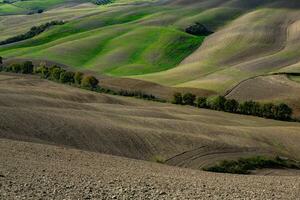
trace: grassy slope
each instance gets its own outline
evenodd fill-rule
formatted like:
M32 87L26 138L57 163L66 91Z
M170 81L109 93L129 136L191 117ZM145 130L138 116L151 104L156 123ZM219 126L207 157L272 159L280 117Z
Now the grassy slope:
M21 43L0 48L0 55L7 57L15 57L45 59L51 60L83 69L87 69L113 76L127 76L134 78L151 81L169 86L202 88L222 93L244 79L257 75L277 71L299 71L298 24L299 15L297 12L300 4L293 0L287 1L278 0L274 1L262 0L249 3L240 0L212 1L190 1L178 0L163 5L151 4L131 5L132 1L120 1L112 5L80 10L80 19L74 19L64 26L54 28L35 38ZM198 50L194 51L202 43L203 38L185 34L182 30L196 20L218 31L208 38ZM62 9L57 11L62 19L71 9ZM14 34L11 30L4 35ZM94 14L88 16L88 12ZM177 65L184 59L181 65ZM23 31L25 26L21 26Z

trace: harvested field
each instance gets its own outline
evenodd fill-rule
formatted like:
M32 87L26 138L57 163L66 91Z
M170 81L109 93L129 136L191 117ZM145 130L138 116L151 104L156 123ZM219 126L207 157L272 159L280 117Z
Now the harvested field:
M171 167L159 164L94 153L66 148L0 139L0 157L1 161L0 166L0 199L75 199L134 199L171 199L288 199L295 200L299 199L300 193L300 177L290 176L283 177L269 176L251 176L219 174L210 173L194 170Z
M60 84L42 80L37 77L12 74L0 74L0 100L1 110L0 114L1 128L0 137L4 138L57 145L68 146L80 149L122 156L139 159L150 160L157 156L163 157L169 164L198 169L203 166L229 157L234 158L246 155L281 155L295 159L299 159L300 124L268 120L249 116L245 116L183 106L152 102L135 99L95 93Z

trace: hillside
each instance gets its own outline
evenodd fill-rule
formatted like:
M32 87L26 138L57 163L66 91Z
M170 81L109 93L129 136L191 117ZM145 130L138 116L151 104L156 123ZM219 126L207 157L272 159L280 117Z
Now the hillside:
M300 181L299 177L249 176L218 174L208 173L194 170L184 169L135 160L66 148L7 140L0 139L0 181L1 185L0 190L0 199L69 199L170 199L231 199L235 198L239 199L247 197L253 199L289 199L294 200L298 198L300 194L299 186Z
M9 15L0 9L0 40L24 33L32 27L54 20L63 20L68 22L64 25L54 27L31 39L8 45L0 46L0 55L9 59L22 58L41 60L47 60L83 70L88 70L105 76L124 77L152 82L165 86L203 89L212 93L224 94L243 81L253 77L280 72L299 73L299 33L298 28L300 3L295 0L258 0L247 2L240 0L205 0L201 1L187 0L168 1L164 0L152 1L122 0L103 5L96 5L88 1L81 1L70 1L50 1L42 8L46 11L40 14L28 15ZM215 33L207 37L188 34L183 30L196 22L202 23ZM287 102L297 110L300 106L295 97L289 98ZM31 5L39 1L21 1L12 4L20 4L20 8L27 8L27 4ZM270 101L286 101L286 98L275 98Z
M151 160L161 156L168 164L199 169L204 166L220 160L255 155L279 155L299 160L300 123L283 122L220 112L184 106L152 102L141 100L95 93L56 83L50 82L31 75L0 74L0 103L1 111L0 116L1 126L0 137L17 140L66 146L92 151L145 160Z

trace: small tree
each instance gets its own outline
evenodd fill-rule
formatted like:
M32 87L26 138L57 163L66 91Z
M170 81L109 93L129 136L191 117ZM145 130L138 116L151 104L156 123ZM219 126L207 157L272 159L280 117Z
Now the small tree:
M15 73L20 73L22 70L22 66L19 64L12 64L11 67L11 71Z
M230 100L226 100L226 102L224 104L224 109L226 112L235 113L237 112L239 104L236 100L232 99L228 99Z
M80 85L83 78L83 75L85 75L81 72L75 72L74 79L76 84Z
M267 104L262 105L261 109L261 113L262 117L269 118L275 118L275 105L271 103L267 103Z
M208 106L212 109L222 111L224 111L224 107L226 100L227 99L223 96L215 96L208 99Z
M68 72L64 72L60 73L60 81L63 83L74 83L74 77L75 73L70 71L66 71Z
M176 92L173 96L173 100L172 103L175 104L177 104L182 105L183 103L183 99L182 94L177 92L177 94Z
M202 108L206 108L207 106L207 98L205 97L198 97L197 100L197 107Z
M283 103L279 104L279 105L275 107L275 115L276 119L284 120L288 120L291 119L292 113L293 112L292 109L286 104Z
M23 63L22 68L22 73L25 74L32 74L33 72L34 66L32 62L31 61L27 61Z
M82 79L81 86L87 88L92 88L90 89L96 88L99 82L98 79L97 79L93 76L86 76Z
M194 94L190 93L185 93L187 94L184 94L182 98L183 100L183 104L188 105L193 105L191 106L195 105L196 96Z
M60 75L63 71L64 72L66 71L64 70L60 67L55 65L53 66L49 69L50 77L51 80L59 81L60 79Z

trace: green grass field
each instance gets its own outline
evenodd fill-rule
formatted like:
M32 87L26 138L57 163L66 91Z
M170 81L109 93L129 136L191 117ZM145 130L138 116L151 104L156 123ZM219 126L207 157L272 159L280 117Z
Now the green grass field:
M199 2L195 0L185 4L180 1L165 2L148 0L116 0L110 4L97 6L92 4L86 4L82 7L77 5L91 1L85 0L68 1L54 0L45 1L37 0L19 1L9 5L2 2L1 6L10 7L0 10L0 34L1 40L27 31L32 26L41 24L54 19L68 21L65 25L54 27L34 38L21 42L0 47L0 55L9 58L26 58L50 60L77 68L90 70L110 76L127 77L150 81L169 86L200 88L222 93L243 80L254 76L279 71L299 71L298 65L300 54L298 40L297 22L298 18L296 1L294 10L289 9L291 2L287 3L277 0L271 4L267 0L249 4L240 0L211 4L208 0ZM195 22L200 22L216 33L207 38L190 35L185 33L184 29ZM34 10L40 8L47 10L42 15L7 16L16 9L22 9L17 12ZM70 7L71 3L78 6ZM291 25L289 21L296 21ZM287 29L289 34L285 36Z

